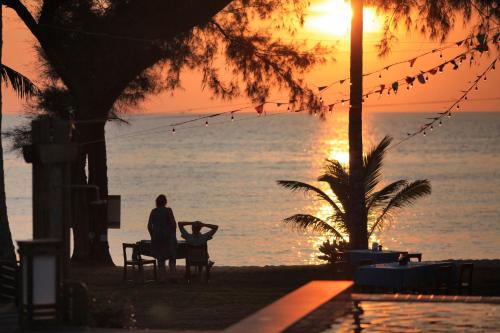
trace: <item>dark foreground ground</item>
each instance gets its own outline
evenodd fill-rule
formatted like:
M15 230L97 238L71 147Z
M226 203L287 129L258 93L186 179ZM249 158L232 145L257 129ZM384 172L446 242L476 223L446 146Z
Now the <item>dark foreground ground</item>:
M141 284L130 282L122 282L122 267L101 268L72 267L74 277L86 283L90 293L91 305L91 326L97 327L134 328L155 328L185 330L221 330L238 321L309 281L313 280L332 279L332 273L327 265L316 266L279 266L257 267L214 267L209 285L196 280L189 286L181 278L177 284L161 284L151 281ZM500 296L500 260L474 261L474 295ZM146 272L146 279L152 278L152 273ZM182 276L183 267L179 269Z

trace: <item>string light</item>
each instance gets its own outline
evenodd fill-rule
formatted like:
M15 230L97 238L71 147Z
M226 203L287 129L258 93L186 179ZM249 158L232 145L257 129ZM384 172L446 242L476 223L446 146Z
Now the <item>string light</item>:
M172 128L172 131L175 135L176 131L175 128Z
M208 127L208 121L205 122L205 127Z
M442 118L446 116L451 119L452 115L451 109L454 107L458 110L460 109L460 101L468 99L467 95L474 89L478 90L478 82L482 79L486 78L487 73L494 68L496 64L497 58L479 75L477 77L471 84L467 90L461 92L463 93L459 99L454 103L444 112L440 112L438 116L426 119L431 119L432 121L422 126L421 129L413 133L407 132L406 138L402 139L398 142L392 145L389 149L392 149L415 136L421 132L424 136L427 134L426 129L429 129L431 132L434 128L434 124L437 122L440 127L443 125Z
M478 36L471 36L464 39L455 42L437 49L433 49L429 51L423 53L412 58L393 63L382 68L368 73L362 73L363 77L369 76L378 73L378 78L381 79L382 77L382 72L391 68L395 66L407 63L412 67L416 60L423 57L436 52L440 51L440 58L443 58L443 52L441 51L451 48L463 46L466 47L467 45L466 41L470 40L472 44L471 43L471 48L468 48L467 51L451 60L456 60L461 62L466 58L466 54L471 53L475 51L480 51L481 45L477 45L475 48L473 42ZM321 94L336 84L343 84L346 80L350 80L350 77L346 77L346 78L339 80L333 82L328 85L321 87L320 92ZM495 37L485 40L485 43L491 42L496 42ZM498 26L490 29L487 32L493 31L498 29Z

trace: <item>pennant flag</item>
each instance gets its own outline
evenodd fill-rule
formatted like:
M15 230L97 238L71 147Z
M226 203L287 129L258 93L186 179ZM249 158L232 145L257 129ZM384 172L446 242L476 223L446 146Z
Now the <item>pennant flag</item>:
M431 75L435 75L436 74L438 70L436 68L432 68L434 69L429 70L429 72Z
M440 65L439 68L439 72L443 72L444 68L445 67L447 63L444 63Z
M344 80L340 80L339 83L342 84L344 83L346 79L342 79Z
M263 113L264 104L262 104L256 107L255 108L255 109L259 116L260 115Z
M321 91L327 88L327 86L322 86L318 87L318 90Z
M423 84L427 83L426 82L424 75L422 73L418 75L417 78L419 82L419 83Z
M380 87L380 94L382 94L382 93L385 89L385 84L381 84Z
M463 40L456 43L456 44L458 47L462 45L465 40Z
M451 60L450 62L453 66L453 70L457 70L459 67L455 60Z
M480 45L484 45L485 41L485 34L479 33L478 33L476 37Z
M415 79L415 77L413 77L407 76L405 79L406 83L411 85L414 81Z
M418 58L413 58L415 59L411 59L409 62L410 64L410 67L413 67L417 59Z
M392 82L392 89L393 89L395 93L397 93L399 85L399 84L396 80L393 84Z

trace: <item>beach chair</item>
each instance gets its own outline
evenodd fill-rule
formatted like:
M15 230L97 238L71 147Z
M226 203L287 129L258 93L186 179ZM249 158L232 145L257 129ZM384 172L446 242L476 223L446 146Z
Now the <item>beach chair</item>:
M209 257L207 248L206 244L198 246L188 245L186 255L186 279L188 283L191 283L192 278L191 271L191 266L196 267L198 275L202 275L203 268L205 268L205 282L208 283L210 275L210 270L213 263L209 261Z
M122 246L123 250L124 266L123 277L123 281L127 281L127 267L130 266L132 267L132 271L135 272L135 267L137 266L140 276L141 282L143 281L144 267L148 265L153 265L153 272L155 282L157 279L157 268L155 259L142 259L139 249L138 244L127 243L123 243ZM128 252L131 252L131 260L128 256Z
M422 254L420 253L409 253L407 254L410 261L412 260L410 259L417 259L419 263L420 262L422 261Z
M465 263L460 265L459 271L459 275L458 290L459 294L462 294L463 290L465 289L470 296L472 289L473 265L473 263Z

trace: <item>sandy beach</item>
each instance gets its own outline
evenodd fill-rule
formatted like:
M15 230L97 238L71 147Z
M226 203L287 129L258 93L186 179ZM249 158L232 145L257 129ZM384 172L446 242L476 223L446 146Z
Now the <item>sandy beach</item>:
M313 280L334 279L328 265L310 265L306 266L227 267L214 267L209 285L197 280L189 286L182 278L177 284L162 284L152 281L147 281L143 284L122 281L122 267L106 267L89 269L82 267L72 267L72 276L86 283L89 290L91 308L90 325L94 327L139 328L185 330L221 330L240 320L307 282ZM487 296L500 296L500 260L473 260L474 266L473 294ZM152 279L152 272L146 270L145 275L146 279ZM183 267L179 267L179 274L183 273Z

